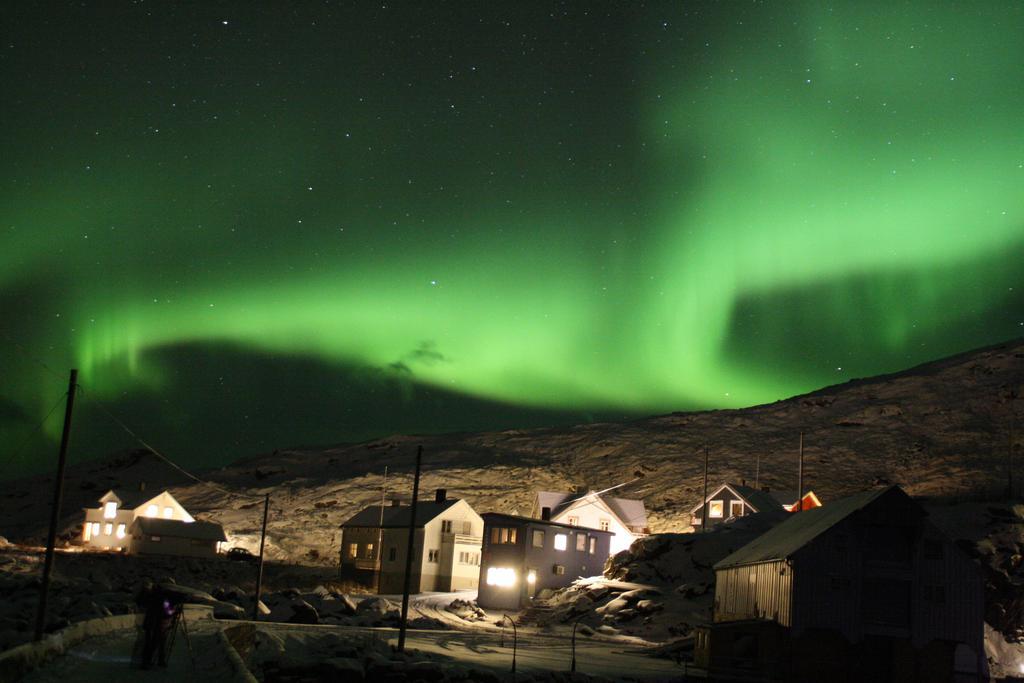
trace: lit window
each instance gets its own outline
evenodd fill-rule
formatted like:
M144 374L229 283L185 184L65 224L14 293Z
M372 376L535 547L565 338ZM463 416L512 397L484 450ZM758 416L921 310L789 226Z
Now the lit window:
M92 535L95 536L99 536L100 534L100 524L99 522L96 522L92 523Z
M87 542L91 539L92 526L89 522L83 525L83 541Z
M104 534L108 536L112 534L113 530L113 526L112 523L105 523L104 528Z
M495 527L491 529L491 543L496 544L515 544L517 539L517 528L511 528Z
M587 540L586 534L578 533L576 536L576 549L578 552L582 552L586 550L587 546L586 544Z
M730 517L739 517L743 516L744 512L744 503L741 501L730 501Z
M567 544L567 534L556 534L554 538L554 549L563 551L566 550Z
M591 536L589 542L589 554L596 554L596 537Z
M349 558L356 558L358 554L358 543L349 543Z
M543 548L545 544L545 531L541 530L534 530L532 534L532 547Z
M114 519L116 516L117 508L117 504L115 501L111 501L104 504L104 519Z
M159 542L161 541L161 537L156 535L154 535L150 537L150 540L154 542Z
M606 519L601 519L599 523L599 528L604 531L608 531L610 528L610 520Z
M579 522L579 520L578 516L569 516L568 519L568 524L572 526L578 526Z
M156 517L158 514L158 506L155 504L150 504L146 510L145 517Z
M367 543L365 550L364 559L373 559L374 555L373 556L374 544L372 543Z
M125 537L126 533L126 526L123 522L117 525L116 534L117 538L121 539Z
M721 500L714 500L709 503L709 518L722 518L724 510L724 502Z
M486 580L487 585L502 587L507 587L515 585L516 580L515 571L511 568L490 567L487 571Z
M173 515L173 508L168 506L164 508L164 512L163 516L167 519L171 519Z
M527 575L527 583L531 585L536 584L536 570L530 569Z

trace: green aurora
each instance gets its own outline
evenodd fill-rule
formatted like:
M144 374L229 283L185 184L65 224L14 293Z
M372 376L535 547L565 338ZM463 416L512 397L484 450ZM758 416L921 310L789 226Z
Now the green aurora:
M315 435L286 425L299 400L277 415L283 440L362 438L411 426L388 418L431 391L573 418L755 404L1018 336L1024 331L1024 39L1024 7L1018 3L843 3L828 10L812 2L756 5L690 3L558 11L534 9L383 9L238 13L227 6L71 10L58 17L23 6L4 30L2 81L11 112L2 134L0 294L6 326L0 435L11 450L29 435L59 394L64 368L77 365L92 396L122 409L137 396L163 395L167 413L133 415L136 427L168 442L194 419L177 377L194 361L174 348L201 355L213 349L369 371L407 387L367 425L326 425ZM433 431L513 425L452 413L413 427ZM222 416L245 408L212 400L200 409ZM269 445L255 437L235 439L236 455ZM93 435L92 449L124 445ZM279 390L267 376L263 402ZM51 440L60 424L55 418L44 429Z

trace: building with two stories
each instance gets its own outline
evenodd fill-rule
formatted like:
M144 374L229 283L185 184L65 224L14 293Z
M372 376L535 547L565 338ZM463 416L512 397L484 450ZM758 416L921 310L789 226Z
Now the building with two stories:
M576 527L583 527L611 532L610 553L614 554L629 548L633 541L649 533L644 501L636 499L618 498L608 494L582 488L573 493L540 491L536 496L531 516L538 519L542 518ZM550 516L543 516L546 508Z

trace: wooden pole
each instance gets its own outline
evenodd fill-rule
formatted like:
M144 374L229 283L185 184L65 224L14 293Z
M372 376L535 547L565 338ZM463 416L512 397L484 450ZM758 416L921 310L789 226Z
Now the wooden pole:
M379 595L381 588L381 582L383 558L383 549L382 545L383 539L383 527L384 511L386 503L386 495L387 475L388 469L385 465L382 486L382 492L378 534L377 555L377 561L376 566L377 570L376 591Z
M760 454L758 451L756 458L755 481L755 487L754 485L755 490L759 490L759 481L760 459Z
M258 570L253 611L253 620L258 622L259 616L259 607L261 598L264 569L264 563L266 532L269 508L269 500L270 498L269 493L265 495L265 503L262 524L261 539L259 555Z
M707 490L708 486L708 463L709 457L708 446L705 444L704 451L704 463L703 486L703 501L701 530L702 534L708 528L708 503L707 498L708 494Z
M1014 496L1013 466L1014 431L1014 416L1011 403L1011 411L1009 429L1009 440L1007 457L1008 491L1008 498L1012 499Z
M419 445L417 451L413 491L410 509L406 558L403 586L403 594L399 638L397 648L398 652L404 652L406 636L408 610L410 594L414 540L416 527L415 520L417 507L422 455L422 445Z
M62 503L65 471L75 393L77 385L77 369L71 369L70 374L64 422L58 460L58 466L54 488L54 495L44 563L43 573L40 590L34 639L38 641L42 639L45 628L49 585L53 567L56 539Z
M804 434L801 430L800 435L799 448L798 481L798 493L795 511L798 512L802 510L803 485L804 469Z

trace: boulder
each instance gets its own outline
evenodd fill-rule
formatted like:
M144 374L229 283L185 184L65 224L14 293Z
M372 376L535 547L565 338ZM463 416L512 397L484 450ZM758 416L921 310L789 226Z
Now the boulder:
M305 624L316 624L320 623L319 614L315 608L307 602L303 600L296 600L291 603L292 615L287 619L288 623Z

